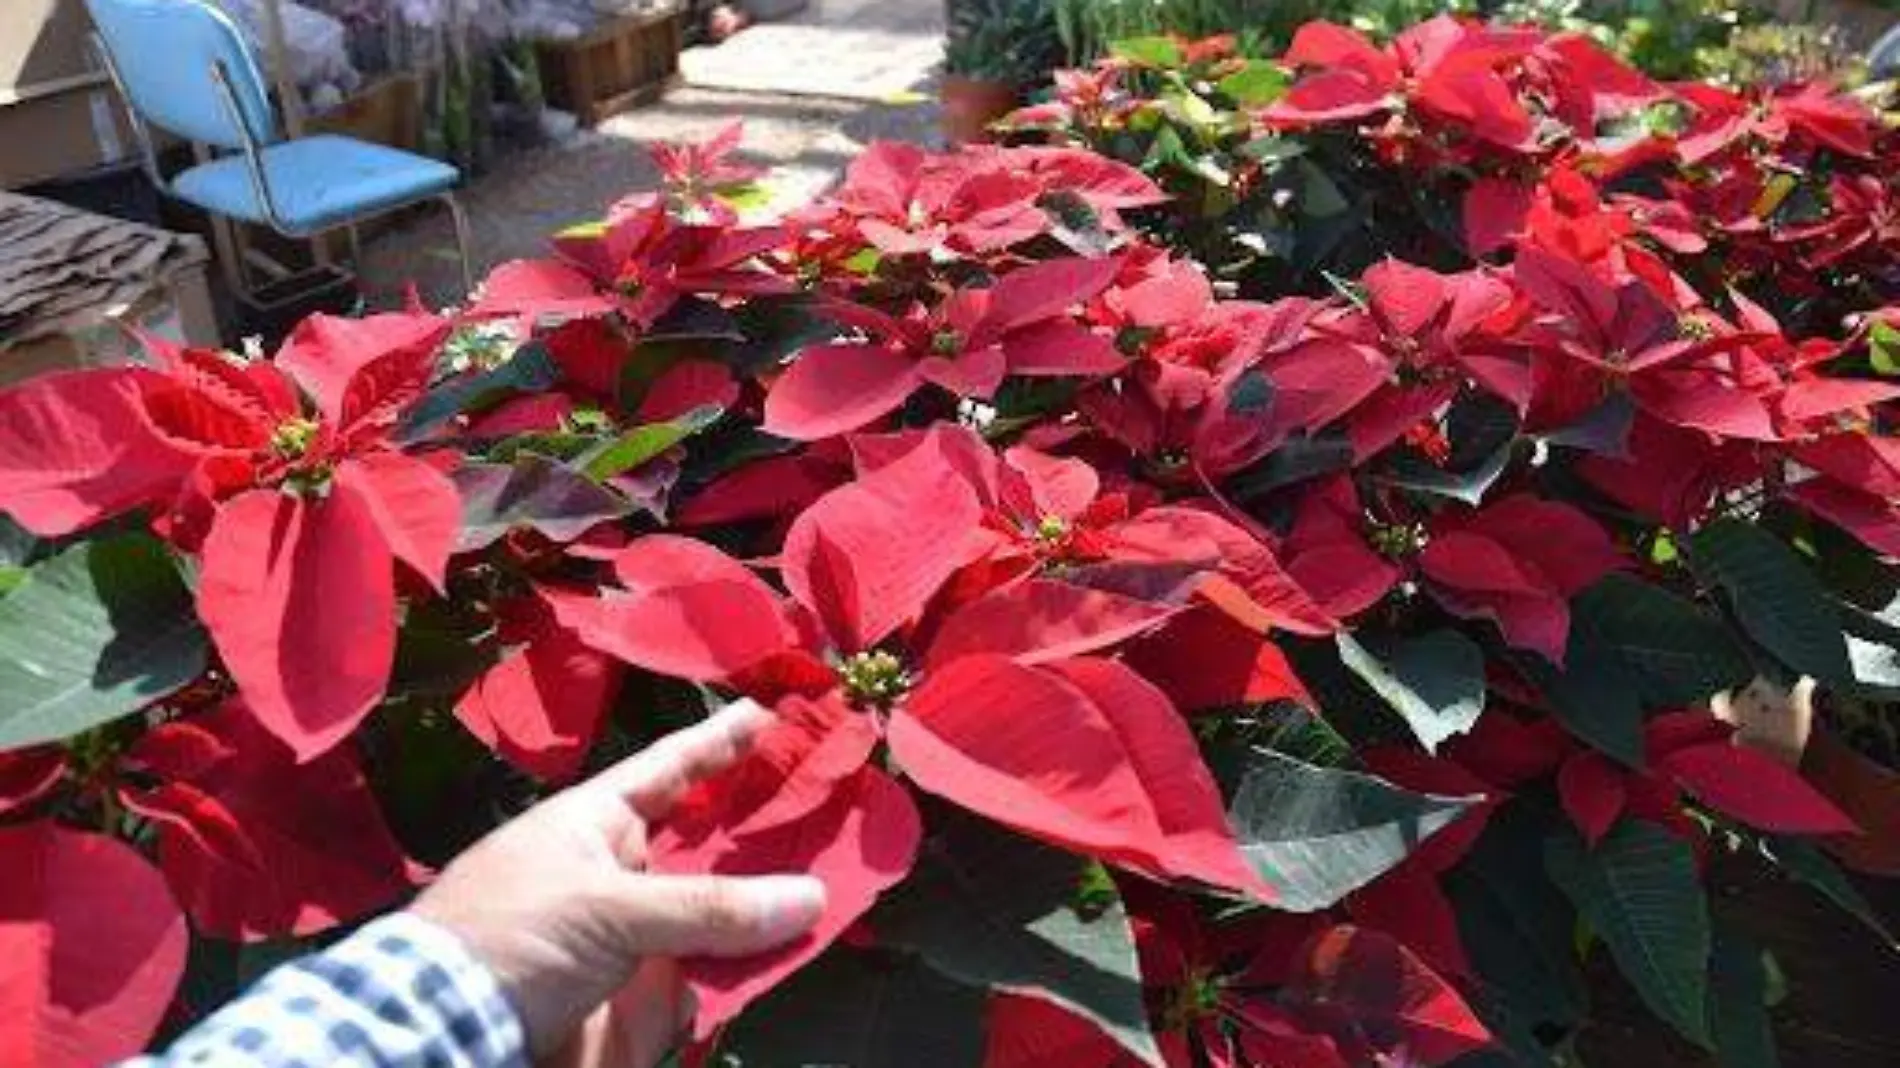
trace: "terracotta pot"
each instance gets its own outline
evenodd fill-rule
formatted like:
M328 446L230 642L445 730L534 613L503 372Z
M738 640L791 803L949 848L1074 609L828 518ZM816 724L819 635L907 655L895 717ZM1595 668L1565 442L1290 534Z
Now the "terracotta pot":
M1827 847L1845 866L1864 873L1883 876L1900 876L1900 773L1861 755L1825 729L1818 726L1803 755L1802 774L1861 827L1863 834L1832 837L1825 842Z
M953 145L990 140L988 126L1018 107L1019 96L1014 86L1008 83L968 78L957 75L946 75L941 88L942 115L941 126L945 137Z

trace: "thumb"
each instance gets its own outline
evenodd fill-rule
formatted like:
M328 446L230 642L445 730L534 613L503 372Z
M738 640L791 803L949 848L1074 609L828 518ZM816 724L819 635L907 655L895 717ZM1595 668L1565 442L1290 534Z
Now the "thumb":
M800 875L772 875L749 877L647 874L629 874L625 890L619 897L614 923L629 950L641 956L702 956L737 957L762 952L790 943L813 929L825 912L825 886L816 878Z

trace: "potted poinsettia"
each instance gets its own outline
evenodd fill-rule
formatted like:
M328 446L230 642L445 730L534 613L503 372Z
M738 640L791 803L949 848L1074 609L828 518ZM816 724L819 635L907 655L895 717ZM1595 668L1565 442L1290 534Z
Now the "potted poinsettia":
M941 90L943 135L953 144L988 140L988 127L1018 105L1027 89L1043 80L1060 62L1062 50L1049 0L956 0L948 8L949 23L945 48L945 67Z
M1730 1060L1772 1036L1765 958L1711 903L1711 863L1746 855L1882 930L1823 849L1867 830L1803 770L1742 741L1710 699L1765 675L1880 699L1900 685L1890 602L1900 545L1891 354L1869 324L1900 303L1881 235L1899 139L1862 101L1819 85L1734 90L1656 83L1583 38L1440 17L1385 42L1316 22L1276 62L1237 58L1226 40L1121 49L1012 123L1035 144L866 148L835 191L767 226L725 211L734 135L664 153L666 189L625 199L536 258L500 265L461 309L309 321L269 358L152 347L146 365L46 376L0 394L0 864L6 945L4 1046L59 1068L116 1060L204 1010L268 954L366 920L507 814L712 709L746 698L771 711L748 757L689 792L650 832L660 872L809 871L828 885L827 913L811 936L770 955L680 962L695 1001L687 1063L1066 1068L1445 1065L1469 1055L1557 1065L1600 1015L1586 977L1620 973L1661 1027Z

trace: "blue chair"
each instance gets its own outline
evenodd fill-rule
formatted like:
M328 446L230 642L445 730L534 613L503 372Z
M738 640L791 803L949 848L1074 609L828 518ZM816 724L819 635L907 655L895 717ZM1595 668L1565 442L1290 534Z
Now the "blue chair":
M97 30L94 41L109 74L128 107L149 177L160 190L215 214L266 226L292 239L306 239L340 227L348 229L354 250L357 222L427 200L442 200L453 220L465 291L473 288L467 221L452 193L461 173L447 163L334 134L280 139L265 80L243 34L227 14L204 0L85 0ZM147 124L224 153L165 180L159 169ZM242 267L227 267L241 288Z

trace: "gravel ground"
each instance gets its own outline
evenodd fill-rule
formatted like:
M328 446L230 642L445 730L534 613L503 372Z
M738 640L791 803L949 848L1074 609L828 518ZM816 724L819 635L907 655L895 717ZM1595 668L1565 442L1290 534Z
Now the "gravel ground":
M810 9L788 21L752 27L722 45L691 48L682 60L685 83L654 105L619 115L563 141L508 157L466 186L460 196L470 218L477 278L496 263L541 253L551 232L597 217L605 206L629 192L652 187L657 180L645 147L656 142L706 137L737 117L746 122L741 158L768 167L769 212L800 203L830 186L865 144L881 138L933 143L937 140L936 67L941 57L942 0L816 0ZM372 306L394 306L412 282L432 306L451 303L461 295L451 227L442 212L430 211L365 243L362 283Z

